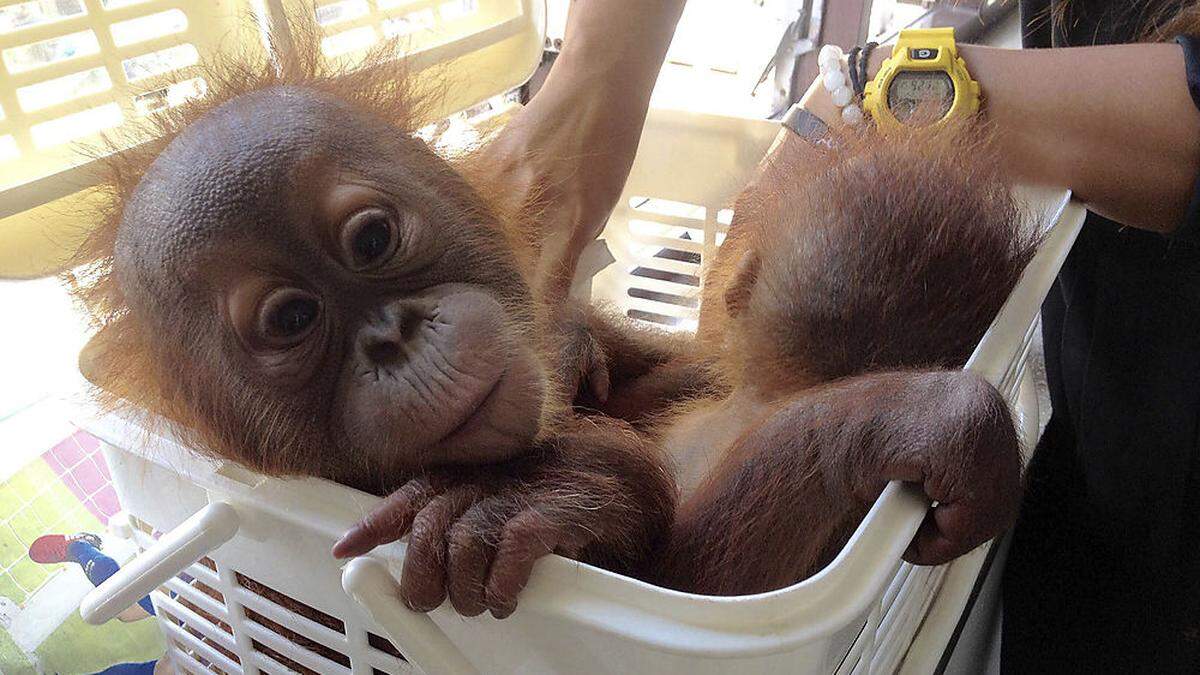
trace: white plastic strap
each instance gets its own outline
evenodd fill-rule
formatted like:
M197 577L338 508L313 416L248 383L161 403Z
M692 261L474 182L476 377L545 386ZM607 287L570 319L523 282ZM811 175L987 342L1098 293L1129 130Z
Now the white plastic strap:
M426 673L442 675L478 675L478 671L428 615L408 610L398 598L396 583L383 562L372 557L359 557L350 561L343 570L342 585L347 594L362 606L409 661Z
M232 506L222 501L209 505L160 538L156 544L126 564L112 576L87 595L80 604L80 614L86 623L97 625L105 623L198 560L231 539L239 529L239 516Z

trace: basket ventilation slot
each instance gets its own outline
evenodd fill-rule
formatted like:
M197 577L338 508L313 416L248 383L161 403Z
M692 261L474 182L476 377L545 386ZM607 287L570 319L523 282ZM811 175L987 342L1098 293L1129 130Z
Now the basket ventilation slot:
M634 195L620 205L614 215L624 228L627 237L624 243L627 274L625 281L625 314L632 318L674 328L694 328L699 306L703 268L725 237L732 214L731 210L660 198Z
M219 583L215 572L202 564L196 564L155 592L155 604L160 616L169 622L168 637L178 650L182 667L192 672L198 668L203 672L240 673L241 659L237 656L231 627L227 621L228 613L224 595L213 586Z
M241 573L235 573L236 582L247 592L240 596L248 626L259 637L252 641L254 649L288 668L301 673L320 673L329 670L326 666L351 668L351 658L330 644L345 643L345 622L287 595ZM296 655L296 659L286 656L281 652L283 640L317 658L306 664L297 662L303 652L285 650Z
M58 0L54 2L29 1L0 6L0 59L11 77L0 88L0 98L6 101L0 123L0 159L11 159L76 141L205 93L207 85L194 70L200 59L190 9L165 0L111 1L90 8L85 0Z
M395 658L403 660L407 660L393 643L389 640L381 636L368 632L368 645L373 648Z
M313 674L349 674L363 668L377 675L397 675L415 672L397 646L380 634L349 625L342 619L299 600L248 575L226 568L209 557L202 558L152 593L168 649L178 663L181 672L242 674L244 668L265 672ZM131 515L130 522L145 546L154 542L156 530L147 522ZM357 649L361 656L350 656Z

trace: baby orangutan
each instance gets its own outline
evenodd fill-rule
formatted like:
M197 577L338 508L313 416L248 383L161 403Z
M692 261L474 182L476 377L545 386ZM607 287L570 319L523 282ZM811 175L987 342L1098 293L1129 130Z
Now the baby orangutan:
M682 497L665 543L645 567L645 578L663 586L700 593L732 596L779 589L813 575L834 558L889 480L915 481L937 503L905 556L920 565L945 563L999 534L1012 523L1020 496L1020 451L1010 410L994 387L961 368L1035 251L1036 238L1022 232L1013 196L979 129L965 127L886 138L845 136L833 149L800 151L774 158L740 200L731 232L706 279L696 340L644 330L595 310L581 320L584 336L569 343L592 355L569 362L605 364L606 397L580 393L579 406L629 421L670 452ZM390 519L407 524L414 507L403 493L389 500L346 539L355 553L401 536Z
M413 608L433 609L450 593L463 612L508 615L535 559L553 550L627 573L638 573L672 518L673 484L653 448L621 421L575 418L561 399L556 367L562 349L549 312L535 299L530 226L493 209L486 174L469 156L452 165L412 134L417 110L405 87L402 64L377 65L349 74L327 73L314 55L279 70L230 66L209 72L210 95L167 119L160 144L113 158L113 210L79 256L90 265L77 290L102 327L85 360L85 371L117 407L130 404L165 416L192 447L273 475L317 475L380 495L399 490L414 508L392 525L412 532L400 591Z
M334 547L342 558L409 535L399 594L415 610L432 610L448 597L460 613L509 615L536 559L552 551L679 589L728 594L776 588L803 578L827 561L888 479L918 480L941 503L917 547L918 560L943 561L995 535L1009 522L1018 491L1016 439L1008 412L994 389L963 373L880 370L960 364L1027 260L1003 182L968 156L923 151L918 144L867 146L788 179L789 191L745 208L708 285L699 361L678 357L685 340L639 333L589 314L574 326L535 277L540 234L529 216L500 207L502 181L471 155L449 162L412 135L420 115L395 64L345 74L324 72L314 55L273 68L230 67L209 72L210 95L167 118L160 143L113 158L112 210L81 253L77 291L101 326L84 366L109 403L155 411L195 448L273 475L319 475L388 498ZM717 457L702 479L673 475L657 444L661 438L677 457ZM601 414L577 415L565 404L580 375L589 375ZM705 423L720 431L718 444L698 431ZM683 412L662 413L700 394ZM923 329L927 339L896 339ZM686 496L675 517L680 483Z

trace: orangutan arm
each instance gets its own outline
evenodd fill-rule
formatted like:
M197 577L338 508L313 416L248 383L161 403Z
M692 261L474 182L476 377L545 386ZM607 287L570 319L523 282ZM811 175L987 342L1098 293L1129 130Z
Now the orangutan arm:
M941 564L993 538L1013 522L1021 490L1018 439L1006 404L992 387L974 375L959 371L914 371L862 375L815 387L796 396L740 438L692 496L680 506L666 556L654 579L663 585L694 592L731 596L777 589L809 577L833 559L889 480L919 483L930 499L938 501L905 555L916 564Z
M686 400L715 393L721 385L716 379L712 363L700 356L695 338L687 333L670 333L619 315L613 309L576 303L564 310L558 329L564 338L559 363L561 380L567 385L574 404L582 409L599 412L643 428L655 422L661 413Z

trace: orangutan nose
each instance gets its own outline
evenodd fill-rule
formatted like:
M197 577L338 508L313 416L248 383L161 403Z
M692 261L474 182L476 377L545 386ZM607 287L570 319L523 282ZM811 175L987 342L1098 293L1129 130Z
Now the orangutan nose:
M412 308L399 303L395 303L384 308L361 328L358 337L358 350L371 365L382 366L394 365L405 360L421 319L420 314Z

